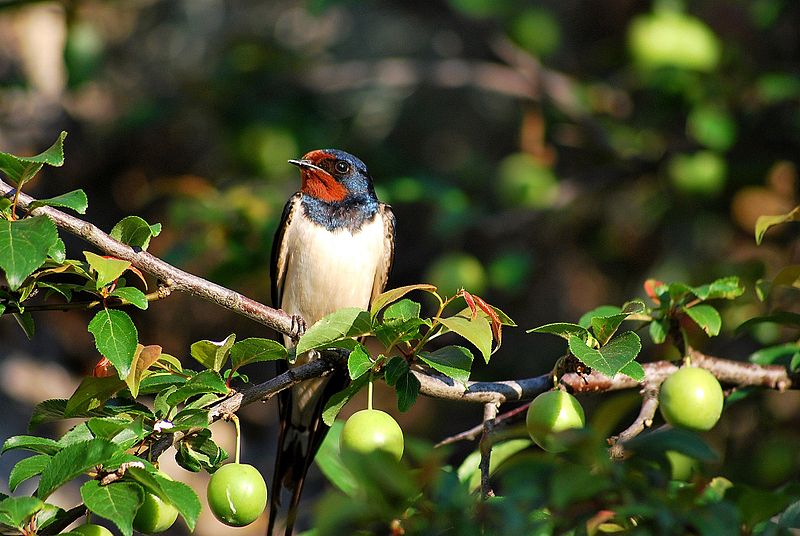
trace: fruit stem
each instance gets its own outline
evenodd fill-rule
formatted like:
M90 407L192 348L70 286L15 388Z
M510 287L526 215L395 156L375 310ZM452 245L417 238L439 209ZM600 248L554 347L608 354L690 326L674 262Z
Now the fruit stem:
M367 409L372 411L373 407L373 383L371 377L368 383L368 394Z
M238 464L240 463L240 454L241 438L241 434L240 425L238 417L235 414L230 417L235 426L236 433L235 452L235 463Z

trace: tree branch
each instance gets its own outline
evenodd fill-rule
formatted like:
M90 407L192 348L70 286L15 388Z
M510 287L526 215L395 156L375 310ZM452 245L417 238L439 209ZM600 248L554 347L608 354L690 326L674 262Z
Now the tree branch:
M185 292L205 299L258 322L284 334L292 334L292 317L281 310L266 306L241 294L184 271L138 248L133 248L114 239L94 225L79 218L72 216L52 207L42 206L29 211L34 215L46 215L59 227L93 245L109 255L128 261L135 267L159 279L171 290ZM14 187L0 180L0 196L14 196L17 192ZM35 199L24 193L19 193L19 206L27 210Z
M643 400L639 414L632 424L618 435L609 438L610 450L611 458L620 459L624 457L624 443L636 436L652 425L658 406L658 386L654 387L647 387L643 390L642 395Z
M479 465L481 477L481 494L484 499L494 496L489 479L492 444L491 434L498 411L498 404L493 402L484 404L483 430L479 446L481 457Z

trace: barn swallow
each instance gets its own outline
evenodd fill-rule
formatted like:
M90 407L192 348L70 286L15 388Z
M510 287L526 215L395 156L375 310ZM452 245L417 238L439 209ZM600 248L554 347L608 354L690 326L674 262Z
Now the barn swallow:
M364 163L353 155L334 149L310 151L300 159L288 161L300 169L302 188L287 201L273 244L271 271L273 304L296 318L302 318L308 326L340 308L353 307L368 309L372 299L384 290L393 262L394 251L395 220L391 207L378 201L372 179ZM282 493L291 497L286 517L286 536L291 535L305 475L328 429L320 419L324 405L331 395L345 387L348 379L344 372L304 382L279 394L279 409L281 424L277 456L273 478L268 535L272 533L281 503ZM281 368L298 365L319 357L315 351L297 357L293 365L284 364ZM287 347L293 344L291 337L283 336Z

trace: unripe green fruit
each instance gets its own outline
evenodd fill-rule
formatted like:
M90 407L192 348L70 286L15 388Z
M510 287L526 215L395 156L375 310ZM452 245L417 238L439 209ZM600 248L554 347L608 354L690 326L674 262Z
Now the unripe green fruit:
M78 534L82 536L113 536L113 533L104 527L98 525L92 524L85 524L69 530L71 533Z
M543 449L549 452L559 452L566 450L566 446L561 443L556 436L557 433L570 429L584 428L585 424L585 415L582 407L576 398L570 394L560 390L554 390L539 395L531 403L528 409L526 420L526 424L528 432L533 441Z
M665 454L669 462L671 470L671 479L679 481L689 481L692 475L700 470L700 465L698 461L685 454L675 451L666 451Z
M661 386L659 396L659 405L661 413L665 420L672 425L698 431L706 431L711 429L718 421L721 415L724 401L724 396L718 380L707 370L694 367L683 367L664 381Z
M172 526L178 515L178 510L171 504L164 501L156 495L146 490L142 505L139 508L133 522L133 528L138 531L145 534L153 534L163 532Z
M342 430L340 438L340 452L369 453L379 450L384 451L394 456L397 460L401 459L404 449L404 440L402 430L397 422L388 414L380 410L366 409L354 413L346 422Z
M259 471L253 466L246 464L231 463L221 467L212 475L207 488L207 498L210 509L217 519L228 526L241 527L251 523L257 519L265 509L267 500L267 490L265 482Z

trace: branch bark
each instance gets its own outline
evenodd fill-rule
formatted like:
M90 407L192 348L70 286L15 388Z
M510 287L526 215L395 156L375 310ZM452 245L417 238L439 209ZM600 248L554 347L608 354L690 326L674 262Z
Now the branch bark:
M281 310L266 306L241 294L184 271L140 249L129 246L114 239L94 225L81 219L54 208L45 206L33 209L30 213L34 215L45 215L59 227L93 245L109 255L128 261L135 267L159 279L169 290L185 292L198 296L269 327L280 333L292 335L292 317ZM35 199L25 193L19 193L19 207L27 210ZM0 179L0 196L14 196L16 189Z

